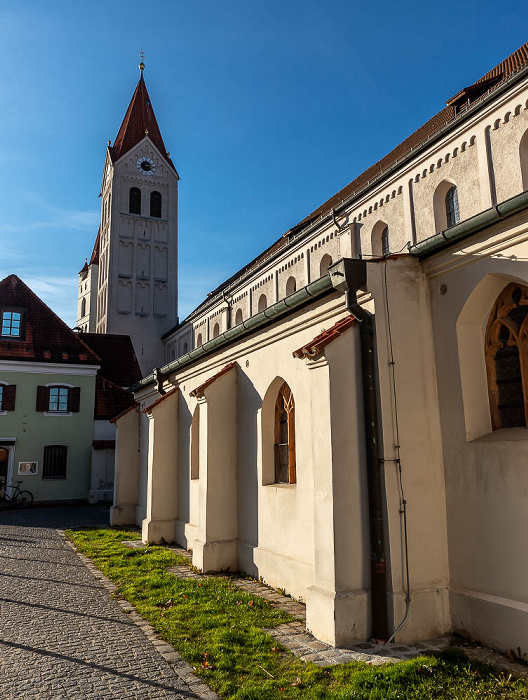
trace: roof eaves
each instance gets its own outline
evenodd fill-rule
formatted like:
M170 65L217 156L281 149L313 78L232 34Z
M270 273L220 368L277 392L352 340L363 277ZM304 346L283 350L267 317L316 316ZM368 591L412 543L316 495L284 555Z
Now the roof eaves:
M299 359L312 358L316 357L321 353L322 349L331 343L343 334L349 328L356 324L357 321L353 315L349 315L339 321L329 329L324 331L308 343L293 352L293 357Z

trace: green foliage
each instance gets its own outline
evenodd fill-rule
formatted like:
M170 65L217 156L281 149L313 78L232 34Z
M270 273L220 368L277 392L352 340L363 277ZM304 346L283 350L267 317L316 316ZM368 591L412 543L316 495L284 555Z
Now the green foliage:
M273 607L264 599L241 592L228 578L203 576L199 579L179 579L165 570L169 566L189 564L187 560L162 547L126 548L121 542L139 538L136 532L109 530L69 530L68 534L80 551L90 558L101 571L117 585L119 591L156 630L158 635L175 647L200 677L223 698L237 700L522 700L528 700L528 688L525 682L505 676L488 667L471 662L460 652L453 649L438 657L422 657L409 661L376 667L357 662L334 667L321 668L309 662L301 662L262 630L292 620L287 614Z

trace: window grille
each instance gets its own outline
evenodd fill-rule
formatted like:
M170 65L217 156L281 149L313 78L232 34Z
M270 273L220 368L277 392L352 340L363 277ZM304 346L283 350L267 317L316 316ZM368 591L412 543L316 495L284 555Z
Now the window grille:
M45 479L59 479L66 478L67 454L67 446L61 445L50 445L44 447L43 471L42 478Z
M141 215L141 192L139 188L134 187L129 190L129 213Z
M150 197L150 216L156 218L161 218L161 214L162 198L161 193L157 191L152 191Z
M447 225L448 228L460 222L460 219L458 197L458 194L456 186L452 186L448 191L445 198L446 215Z
M21 333L21 314L16 312L4 311L2 314L2 329L1 333L3 337L4 336L19 337Z

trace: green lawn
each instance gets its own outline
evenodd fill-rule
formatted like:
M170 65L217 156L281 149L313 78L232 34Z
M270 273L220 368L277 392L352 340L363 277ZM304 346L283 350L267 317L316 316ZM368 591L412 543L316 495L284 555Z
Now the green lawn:
M136 607L140 615L195 668L198 675L223 698L240 700L319 699L344 700L411 700L436 698L459 700L505 699L509 700L528 699L528 687L525 682L507 677L487 667L471 662L455 649L437 657L421 657L411 661L375 667L359 662L321 669L313 664L301 662L261 629L292 620L287 614L274 608L265 600L242 592L226 578L205 576L198 580L179 579L167 572L165 567L189 563L161 546L129 550L121 541L139 538L137 533L120 530L87 530L67 531L69 536L80 551L90 558L99 569L117 585L120 594Z

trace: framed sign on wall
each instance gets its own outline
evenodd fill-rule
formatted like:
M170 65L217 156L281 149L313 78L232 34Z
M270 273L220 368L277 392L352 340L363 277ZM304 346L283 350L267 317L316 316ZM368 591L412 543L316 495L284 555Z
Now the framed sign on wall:
M36 475L38 472L38 462L19 462L18 467L18 475Z

